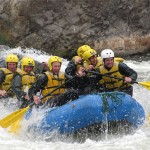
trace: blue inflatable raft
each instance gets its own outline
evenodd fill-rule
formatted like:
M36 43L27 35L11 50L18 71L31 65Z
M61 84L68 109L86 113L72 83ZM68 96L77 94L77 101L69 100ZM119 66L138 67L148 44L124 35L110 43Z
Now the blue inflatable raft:
M130 96L124 93L120 92L109 92L107 93L93 94L80 96L77 100L72 101L62 106L54 108L50 108L45 111L45 114L41 120L40 119L38 123L36 123L29 127L36 132L45 133L49 133L55 130L62 134L69 134L76 133L82 130L82 129L86 129L92 126L92 127L97 126L99 125L113 122L114 123L123 122L122 126L129 124L132 128L136 129L141 126L144 122L145 118L145 113L142 106L134 99ZM32 114L31 112L30 115Z

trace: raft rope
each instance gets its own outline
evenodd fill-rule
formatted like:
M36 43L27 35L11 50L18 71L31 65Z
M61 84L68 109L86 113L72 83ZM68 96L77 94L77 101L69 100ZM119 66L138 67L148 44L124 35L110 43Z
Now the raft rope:
M100 97L101 96L103 103L103 110L101 110L105 113L109 113L108 112L116 110L119 104L122 103L122 99L118 96L125 96L125 93L121 92L109 92L105 93L99 93ZM110 100L113 102L114 105L115 103L114 108L113 110L111 109L110 109L108 101Z

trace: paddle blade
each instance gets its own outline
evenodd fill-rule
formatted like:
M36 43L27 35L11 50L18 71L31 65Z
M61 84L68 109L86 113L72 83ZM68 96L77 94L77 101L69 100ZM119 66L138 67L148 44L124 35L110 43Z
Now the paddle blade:
M150 113L146 118L148 123L150 124Z
M137 83L143 86L147 89L150 90L150 81L146 81L148 82L139 82Z
M0 126L4 128L7 128L8 127L18 120L21 119L28 110L30 107L29 105L28 107L21 109L18 110L9 115L1 120L0 121Z
M10 128L9 131L11 133L15 134L19 134L19 132L21 128L21 124L22 118L20 118L20 119L13 123Z
M124 60L124 59L119 57L115 57L114 60L114 61L120 63L118 62L123 62Z

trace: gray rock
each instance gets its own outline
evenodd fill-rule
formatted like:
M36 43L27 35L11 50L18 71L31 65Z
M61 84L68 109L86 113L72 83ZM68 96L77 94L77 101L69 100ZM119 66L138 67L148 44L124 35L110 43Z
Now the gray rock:
M150 4L149 0L141 0L137 1L133 0L128 1L124 0L117 0L113 1L107 0L104 1L100 0L88 0L84 1L78 0L13 0L0 0L0 43L5 44L7 41L10 46L15 45L15 46L32 47L36 49L41 49L47 52L65 57L71 57L76 53L77 48L83 44L89 44L99 52L105 48L110 48L114 50L119 55L127 55L142 52L149 51L150 47ZM68 51L70 52L68 56Z

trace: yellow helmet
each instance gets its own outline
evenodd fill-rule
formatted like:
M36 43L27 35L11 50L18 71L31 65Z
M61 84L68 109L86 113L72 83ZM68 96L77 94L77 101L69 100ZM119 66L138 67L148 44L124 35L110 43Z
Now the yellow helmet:
M52 70L52 63L54 62L58 62L62 63L62 59L60 57L56 56L51 56L48 61L48 65L50 70Z
M21 69L24 70L24 66L31 66L35 67L35 61L30 57L23 57L21 61Z
M92 49L89 50L88 49L85 53L84 51L83 58L83 59L87 61L87 62L91 62L89 60L89 58L95 55L97 55L97 54L96 50Z
M92 48L88 45L83 45L79 47L77 51L78 56L83 57L83 53L87 50L91 49Z
M18 57L16 56L18 55L10 54L6 57L5 62L7 63L11 62L18 63L19 61Z

